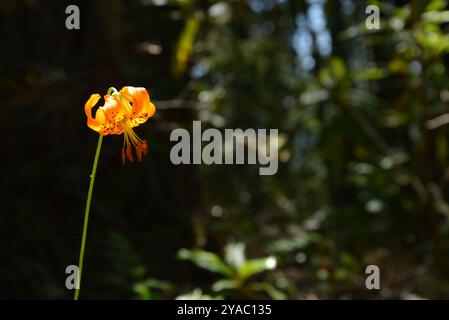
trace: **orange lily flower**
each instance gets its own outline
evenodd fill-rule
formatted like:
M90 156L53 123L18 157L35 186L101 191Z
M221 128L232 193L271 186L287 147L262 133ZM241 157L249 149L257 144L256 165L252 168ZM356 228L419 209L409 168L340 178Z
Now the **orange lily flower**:
M104 98L104 105L99 107L95 114L92 118L92 108L96 105L100 98L100 94L92 94L85 105L85 111L87 118L87 126L102 135L115 135L124 134L124 141L121 156L124 165L126 157L131 162L133 162L133 157L131 145L134 147L138 160L141 161L142 155L146 155L148 151L147 141L138 137L134 131L133 128L147 121L147 119L153 116L156 110L155 106L150 100L149 94L145 88L127 86L122 88L119 93L115 88L110 88Z

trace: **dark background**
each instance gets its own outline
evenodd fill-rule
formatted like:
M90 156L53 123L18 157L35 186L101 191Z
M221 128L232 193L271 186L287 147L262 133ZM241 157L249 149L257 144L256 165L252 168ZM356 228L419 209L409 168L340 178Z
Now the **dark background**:
M71 299L73 293L65 288L66 265L77 264L86 194L98 134L87 128L83 107L91 93L105 94L109 87L146 86L157 107L156 115L135 131L148 140L149 154L141 163L121 165L122 136L108 136L104 138L91 209L81 299L171 299L176 297L305 299L328 298L447 298L449 292L448 155L447 122L449 50L447 1L391 1L371 2L380 6L381 30L366 30L365 23L367 2L352 0L244 0L240 1L174 0L86 1L0 0L0 138L1 205L0 210L0 298L27 299ZM172 165L169 158L171 129L182 127L191 130L192 120L203 120L203 127L232 128L279 128L282 145L279 151L279 170L275 176L258 176L258 166L244 165ZM371 263L381 267L381 290L368 291L365 287L365 267ZM70 4L78 4L81 14L81 30L67 30L65 7ZM267 267L267 257L277 258L276 268Z

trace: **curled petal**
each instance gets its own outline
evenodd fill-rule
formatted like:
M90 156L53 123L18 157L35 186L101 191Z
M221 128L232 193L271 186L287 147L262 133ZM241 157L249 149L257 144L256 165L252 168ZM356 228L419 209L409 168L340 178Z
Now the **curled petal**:
M122 102L121 103L120 99L118 95L105 95L104 98L105 102L104 106L100 107L102 109L107 120L110 123L120 122L124 117L126 113L126 109Z
M134 87L129 86L121 88L120 93L123 97L132 104L132 108L129 114L132 124L132 126L136 126L140 124L145 122L148 118L154 115L156 109L153 103L151 103L149 95L146 89L142 87Z
M92 108L96 105L100 98L100 94L92 94L86 103L84 109L85 109L85 113L87 117L87 123L88 127L97 132L99 132L100 128L101 128L101 124L97 119L92 117Z

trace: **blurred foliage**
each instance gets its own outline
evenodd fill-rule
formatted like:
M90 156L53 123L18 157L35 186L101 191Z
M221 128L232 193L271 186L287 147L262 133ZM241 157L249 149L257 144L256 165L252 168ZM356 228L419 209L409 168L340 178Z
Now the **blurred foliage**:
M146 86L158 109L156 117L137 129L149 142L150 153L141 164L120 166L121 139L112 136L105 140L96 181L89 230L81 298L187 299L192 298L277 298L300 299L333 298L447 298L449 293L449 164L448 160L449 86L449 6L446 0L419 1L305 0L102 0L92 1L0 0L0 28L4 30L0 56L0 131L2 135L1 235L0 298L71 298L72 294L65 289L65 266L77 263L84 202L96 137L85 125L83 105L89 94L127 85ZM279 170L275 176L259 176L257 166L173 166L169 159L171 129L179 127L191 128L192 120L203 120L203 128L278 128L282 142L279 147ZM381 267L381 291L370 291L365 288L365 267L371 263ZM65 29L65 6L76 3L81 9L81 30ZM380 30L366 30L366 5L380 6ZM267 258L256 257L276 257L277 267L267 269Z
M285 299L285 295L267 282L248 282L249 278L264 271L275 269L277 264L275 257L271 256L265 258L251 259L247 259L245 255L245 245L242 243L229 243L225 248L225 258L223 260L214 253L201 250L193 250L181 249L178 253L178 257L183 260L189 260L201 268L219 274L224 277L218 280L212 284L212 291L220 297L239 297L243 299L256 299L258 296L253 293L263 291L270 297L274 299Z

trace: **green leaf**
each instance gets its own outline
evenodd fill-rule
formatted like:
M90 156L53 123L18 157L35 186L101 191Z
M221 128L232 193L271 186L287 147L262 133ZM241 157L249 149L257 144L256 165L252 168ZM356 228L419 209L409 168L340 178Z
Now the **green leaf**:
M423 13L421 17L421 20L425 23L445 23L449 21L449 11L428 11L430 12Z
M218 292L224 290L235 289L239 286L238 285L237 281L233 280L224 279L216 282L212 285L212 289L214 292Z
M225 259L228 264L236 270L237 270L242 266L246 259L245 256L245 244L243 243L229 243L225 248Z
M250 277L255 274L262 272L266 270L271 270L275 268L276 268L277 262L275 257L273 256L269 256L269 257L257 259L247 260L241 267L238 271L239 276L243 279L246 279Z
M362 70L353 75L353 80L355 81L359 81L376 80L384 78L387 76L387 70L379 68L368 68L363 70Z
M223 262L219 256L214 253L201 250L197 249L193 250L181 249L178 253L178 258L182 260L189 260L198 266L202 268L215 273L219 273L225 276L229 277L233 275L233 271Z
M195 288L193 291L185 294L180 295L176 297L176 300L219 300L223 298L219 296L215 297L209 296L211 295L204 294L200 288Z
M135 284L133 288L134 291L141 299L148 300L153 298L153 294L152 289L156 289L166 293L170 292L173 288L172 284L168 282L155 279L148 279L146 280L145 280Z
M333 57L330 62L330 66L332 73L336 80L340 80L345 77L347 70L345 65L342 59L338 57Z
M273 286L266 282L262 282L264 283L256 283L249 286L249 289L255 291L265 291L272 299L277 300L284 300L287 298L285 294L281 291L277 289Z
M432 0L427 6L425 10L427 11L440 10L444 9L447 5L447 1L445 0Z
M194 44L195 39L200 26L200 20L197 16L193 16L187 20L187 21L178 41L174 64L173 65L173 71L176 76L181 75L186 69L189 61L192 55Z

